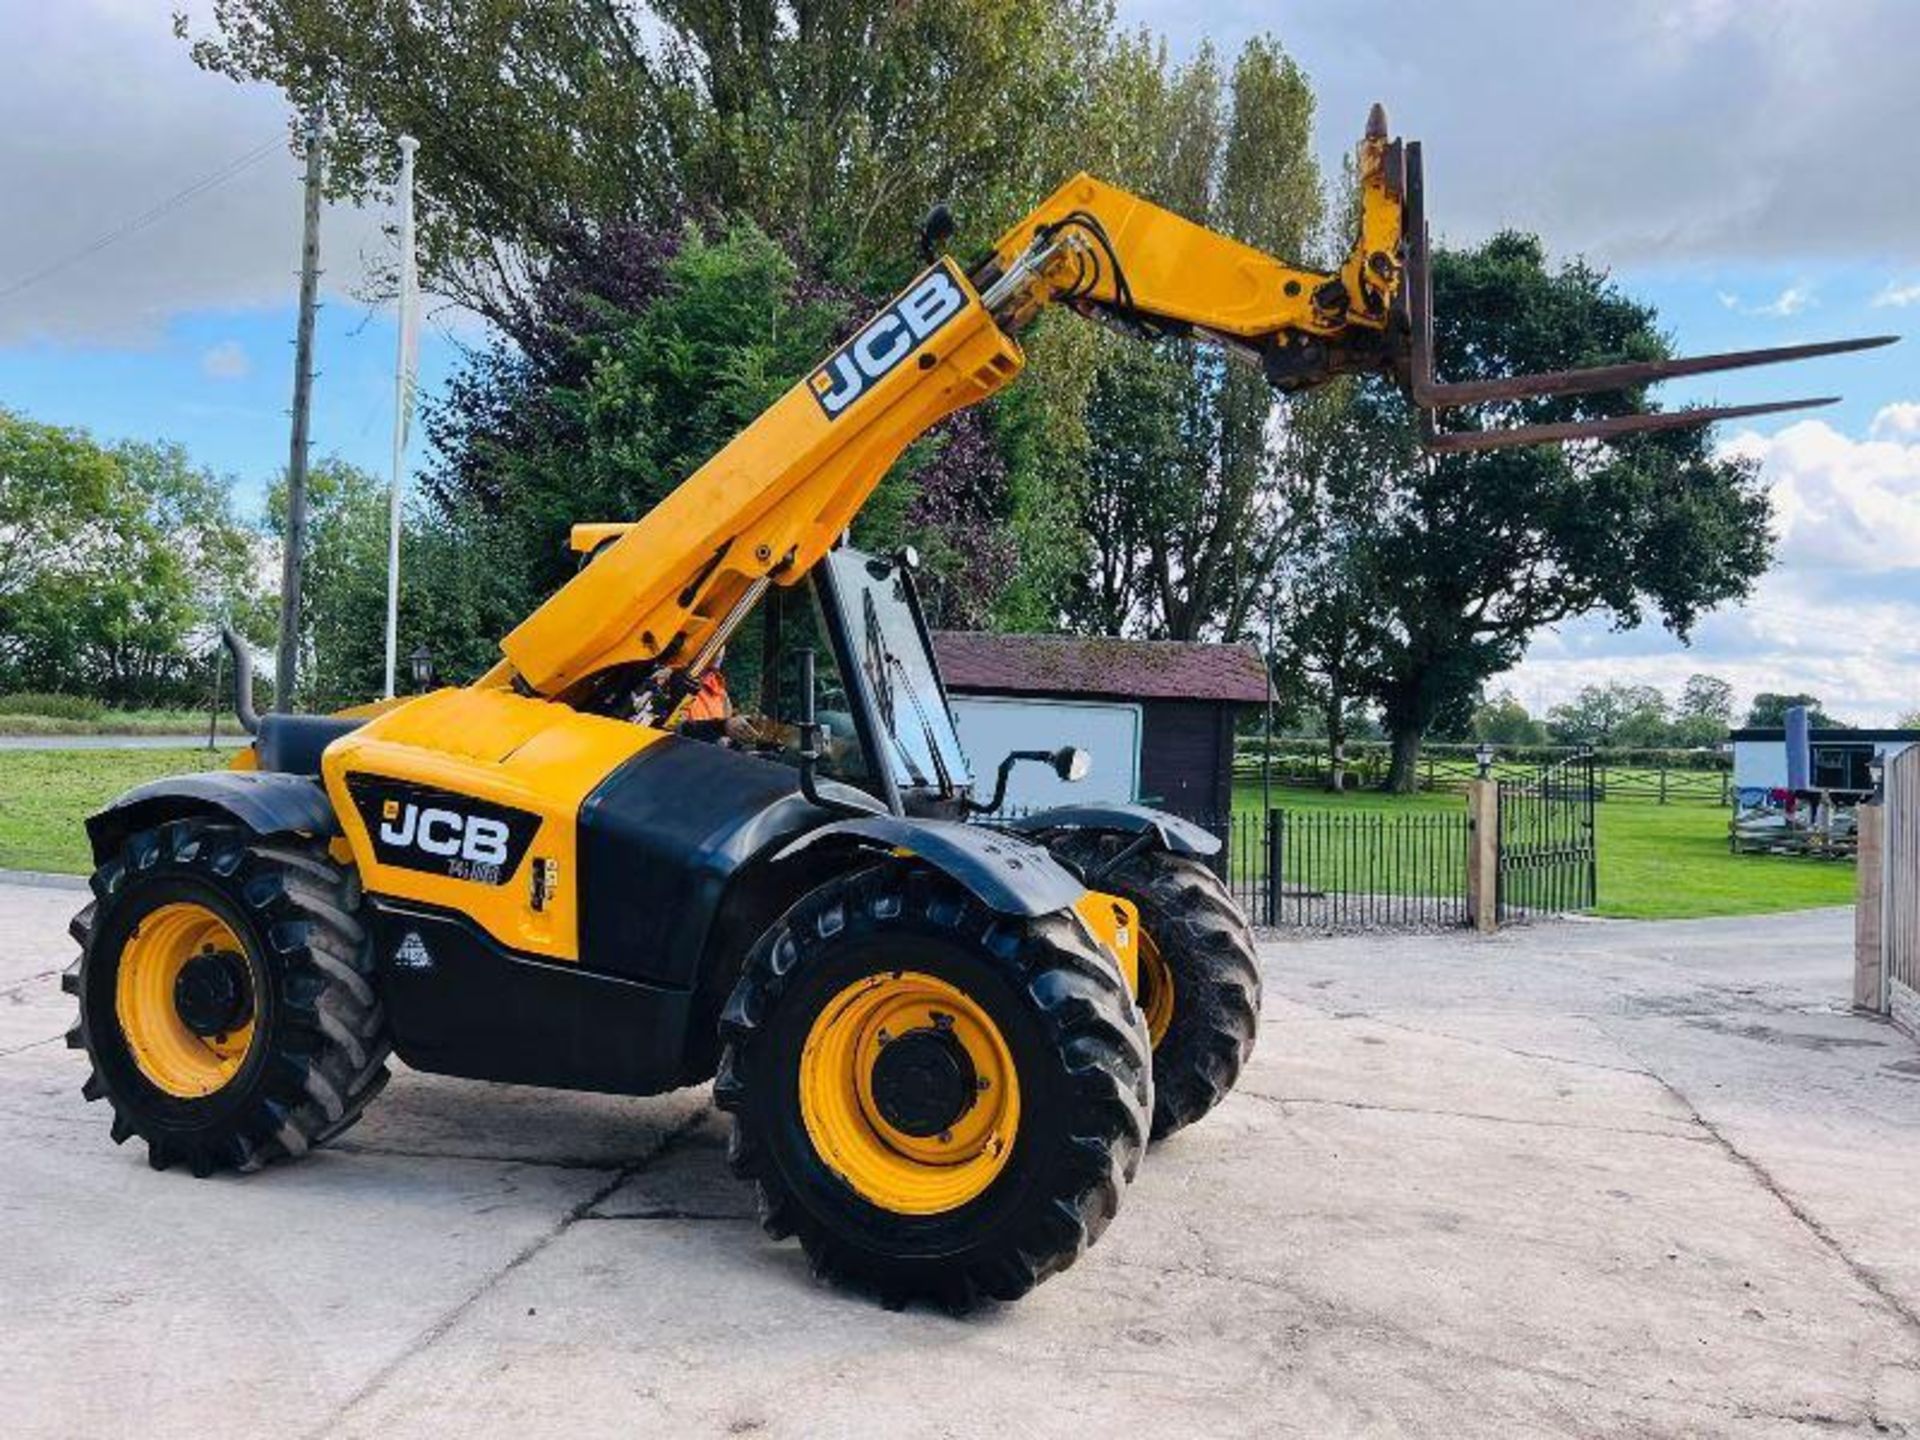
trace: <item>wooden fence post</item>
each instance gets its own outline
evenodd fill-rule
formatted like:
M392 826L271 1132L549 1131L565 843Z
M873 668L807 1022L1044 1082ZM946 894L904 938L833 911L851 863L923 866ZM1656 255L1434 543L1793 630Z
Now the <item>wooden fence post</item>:
M1469 824L1468 829L1467 884L1468 914L1474 930L1490 934L1497 928L1498 872L1499 860L1498 781L1488 778L1475 778L1468 783Z
M1886 1013L1883 857L1886 812L1884 803L1861 804L1856 810L1857 840L1853 1005L1857 1009L1879 1014Z

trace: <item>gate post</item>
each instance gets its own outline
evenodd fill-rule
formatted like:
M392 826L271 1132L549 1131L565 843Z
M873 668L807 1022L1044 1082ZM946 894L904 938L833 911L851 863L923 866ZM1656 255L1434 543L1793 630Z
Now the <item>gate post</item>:
M1474 930L1491 934L1497 927L1499 844L1499 781L1488 778L1475 778L1468 785L1468 817L1467 893L1469 918Z
M1268 809L1267 815L1266 856L1267 863L1266 910L1266 923L1270 928L1280 925L1284 858L1284 812L1278 809Z
M1886 1014L1886 987L1884 981L1884 929L1883 854L1886 810L1883 802L1859 805L1856 809L1857 841L1853 1008L1877 1014Z

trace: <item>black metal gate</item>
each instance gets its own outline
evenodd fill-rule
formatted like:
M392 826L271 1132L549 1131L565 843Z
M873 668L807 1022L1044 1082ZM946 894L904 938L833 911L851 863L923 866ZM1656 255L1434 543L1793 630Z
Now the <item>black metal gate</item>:
M1498 853L1496 907L1499 922L1530 915L1562 914L1590 909L1597 903L1597 852L1595 832L1596 781L1594 756L1588 751L1546 766L1526 777L1498 782Z

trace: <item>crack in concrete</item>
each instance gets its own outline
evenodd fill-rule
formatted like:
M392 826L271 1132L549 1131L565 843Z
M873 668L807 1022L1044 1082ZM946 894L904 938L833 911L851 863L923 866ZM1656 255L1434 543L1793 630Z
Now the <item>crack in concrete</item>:
M663 1206L630 1211L598 1211L579 1217L585 1221L673 1221L753 1223L754 1217L749 1214L699 1210L668 1206Z
M1429 1038L1446 1040L1524 1058L1534 1059L1558 1065L1654 1078L1649 1071L1635 1066L1614 1064L1522 1049L1493 1040L1419 1026L1363 1011L1327 1011L1308 1006L1327 1019L1336 1022L1363 1021L1406 1033ZM1566 1017L1585 1022L1606 1033L1593 1015L1576 1011Z
M631 1167L637 1169L648 1164L679 1136L677 1128L644 1156L601 1159L582 1157L561 1157L545 1158L508 1154L410 1149L357 1142L337 1142L329 1147L337 1153L428 1160L447 1160L558 1169L565 1171L612 1172Z
M1826 1226L1790 1194L1761 1162L1744 1152L1723 1133L1674 1082L1654 1071L1647 1071L1691 1115L1692 1121L1813 1237L1839 1261L1851 1275L1884 1305L1910 1335L1920 1340L1920 1315L1874 1272L1854 1257ZM1622 1049L1632 1053L1631 1048L1613 1036Z
M31 975L0 990L0 999L8 998L48 979L62 975L64 967L54 967Z
M0 1051L0 1059L2 1059L36 1049L51 1045L64 1039L63 1033L8 1048Z
M1237 1093L1284 1108L1290 1106L1319 1106L1352 1110L1454 1118L1508 1125L1651 1137L1691 1143L1708 1143L1707 1136L1647 1128L1499 1115L1489 1113L1426 1107L1391 1105L1333 1098L1275 1095L1244 1088Z
M1299 1304L1307 1316L1342 1324L1359 1332L1411 1345L1436 1358L1480 1363L1511 1373L1558 1383L1614 1401L1622 1397L1616 1385L1555 1367L1513 1359L1478 1347L1447 1344L1375 1312L1364 1310L1276 1278L1250 1274L1227 1266L1139 1261L1120 1256L1107 1256L1104 1263L1157 1276L1180 1277L1215 1284L1239 1286L1287 1298ZM1633 1395L1636 1400L1667 1403L1742 1420L1766 1419L1855 1429L1864 1422L1882 1434L1907 1435L1906 1427L1889 1428L1870 1398L1862 1404L1861 1415L1850 1418L1814 1412L1800 1414L1764 1410L1736 1402L1717 1401L1697 1395L1675 1396L1648 1390Z
M476 1288L427 1327L343 1401L332 1413L304 1434L314 1440L335 1430L354 1410L381 1391L412 1360L444 1339L472 1309L517 1271L538 1257L626 1182L672 1150L675 1145L705 1122L711 1108L703 1106L674 1130L646 1159L621 1166L590 1194L567 1209L554 1225L516 1252L505 1264L485 1277Z

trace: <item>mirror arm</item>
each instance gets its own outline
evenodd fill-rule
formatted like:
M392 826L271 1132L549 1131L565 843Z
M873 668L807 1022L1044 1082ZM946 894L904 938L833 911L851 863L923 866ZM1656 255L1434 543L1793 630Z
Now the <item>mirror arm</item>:
M1035 761L1053 764L1054 752L1041 750L1016 750L1009 753L1001 762L996 773L996 784L990 799L984 802L975 800L969 795L965 801L967 812L971 814L990 814L998 811L1004 802L1011 774L1015 765L1022 761Z
M811 647L798 651L801 673L801 715L797 726L799 745L799 787L801 795L811 804L832 812L858 816L868 814L866 808L823 794L818 787L816 769L820 756L819 746L821 727L817 717L815 653Z

